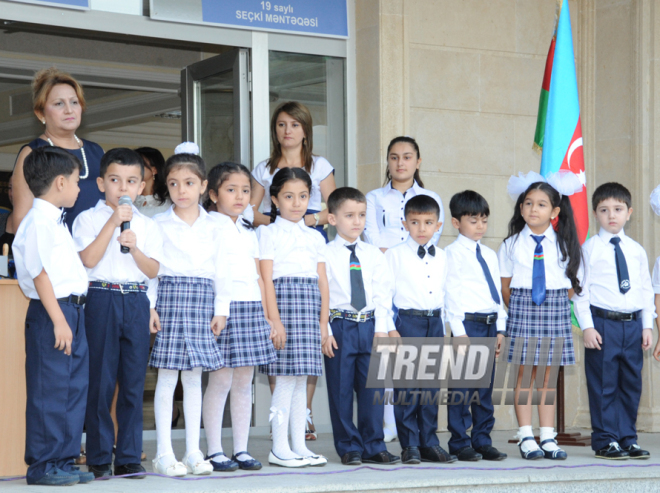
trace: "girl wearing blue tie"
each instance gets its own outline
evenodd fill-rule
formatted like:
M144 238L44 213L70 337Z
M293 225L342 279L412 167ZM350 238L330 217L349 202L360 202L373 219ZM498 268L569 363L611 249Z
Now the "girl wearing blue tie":
M582 184L573 172L562 172L549 175L547 179L534 172L511 178L507 187L510 195L517 200L506 238L499 250L499 261L502 280L502 298L509 308L506 330L510 341L508 362L521 365L516 388L514 405L519 425L518 442L522 458L530 460L544 458L564 460L568 455L556 445L554 428L555 404L544 403L551 369L547 368L538 406L541 448L535 441L532 429L532 393L538 365L550 366L554 347L562 345L561 366L575 364L572 334L570 299L574 294L579 295L582 290L580 284L582 257L569 196L582 189ZM534 364L530 381L523 382L524 365ZM550 338L548 358L542 357L542 342Z

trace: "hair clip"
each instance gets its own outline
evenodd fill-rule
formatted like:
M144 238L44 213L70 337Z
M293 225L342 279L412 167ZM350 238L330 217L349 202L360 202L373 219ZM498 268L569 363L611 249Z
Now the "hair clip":
M174 154L184 154L182 153L190 154L199 155L200 151L199 147L196 143L192 142L184 142L180 144L175 148Z

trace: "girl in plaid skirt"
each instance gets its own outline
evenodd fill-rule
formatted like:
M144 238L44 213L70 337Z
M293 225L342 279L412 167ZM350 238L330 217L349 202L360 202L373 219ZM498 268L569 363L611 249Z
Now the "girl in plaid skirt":
M554 430L555 404L545 404L546 392L539 388L540 402L538 406L541 447L536 444L532 429L532 393L538 364L546 372L542 389L547 389L550 373L550 364L571 365L575 363L572 335L570 297L583 291L580 284L582 265L581 252L569 196L584 189L577 176L571 172L552 174L547 179L532 171L526 176L512 177L508 186L510 194L518 199L509 226L509 233L499 251L499 260L502 279L502 296L509 309L507 324L507 335L510 339L508 361L520 367L514 406L519 424L518 443L522 457L526 459L566 459L567 455L556 443ZM523 367L532 365L531 380L523 383ZM525 390L524 396L519 403L520 389Z
M286 467L321 466L327 464L327 459L310 451L305 445L305 428L307 416L306 395L306 382L309 375L318 376L322 373L321 332L327 337L329 306L329 295L324 256L325 240L319 232L305 226L304 219L312 184L308 173L303 168L282 168L274 175L270 190L272 204L270 225L259 227L260 266L266 293L267 313L277 332L273 340L278 355L277 362L259 367L262 372L276 377L270 416L273 438L273 447L269 456L269 463ZM288 441L288 426L291 422L291 448Z
M241 215L249 204L251 189L251 174L244 165L226 162L216 166L209 172L209 196L206 202L207 209L215 208L218 212L210 212L211 216L222 222L228 223L238 231L239 243L234 246L235 254L229 263L233 273L232 298L227 325L218 338L218 346L223 357L225 367L210 373L208 385L204 398L203 415L208 447L207 457L216 471L255 470L261 469L262 464L246 453L251 416L252 381L254 372L254 366L274 362L277 358L272 340L276 333L265 314L266 305L259 265L259 244L253 225ZM230 460L223 452L221 437L224 409L230 389L231 393L230 407L233 437L233 455Z
M223 367L222 355L215 339L224 328L229 311L232 289L231 275L227 267L227 260L232 254L229 247L236 243L238 234L233 224L222 224L211 216L198 204L207 184L204 162L198 155L185 151L168 158L165 169L168 194L174 205L169 210L153 218L161 229L163 240L163 260L160 265L156 307L158 319L154 332L157 332L149 364L159 370L154 400L157 436L157 457L153 460L154 471L169 476L182 476L188 473L200 475L211 474L213 467L199 449L202 403L201 379L203 371L214 371ZM186 453L181 463L177 461L173 452L171 438L172 402L180 371L184 392L183 404L186 421ZM150 291L156 287L150 284Z

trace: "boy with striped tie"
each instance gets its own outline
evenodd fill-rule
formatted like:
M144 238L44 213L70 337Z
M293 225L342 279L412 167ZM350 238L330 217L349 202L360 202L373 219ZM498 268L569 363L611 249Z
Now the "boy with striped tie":
M575 309L583 334L585 350L585 365L592 425L592 448L599 459L648 459L651 455L637 444L636 420L642 387L643 350L649 350L652 342L652 324L655 317L654 294L649 269L648 257L642 246L624 233L624 227L632 213L630 192L619 183L605 183L595 190L592 199L593 210L600 227L599 233L585 242L582 249L586 268L583 294L575 297Z
M330 297L330 312L329 335L323 344L329 403L335 448L344 465L359 465L363 463L391 464L399 462L400 458L389 453L383 440L383 405L373 402L376 389L366 388L371 352L374 337L387 337L389 331L394 331L391 312L393 283L383 254L378 247L362 242L360 236L365 228L366 216L366 198L358 189L343 187L335 190L328 198L328 222L337 228L337 237L327 245L325 257ZM353 424L353 407L354 391L357 395L358 407L358 427Z

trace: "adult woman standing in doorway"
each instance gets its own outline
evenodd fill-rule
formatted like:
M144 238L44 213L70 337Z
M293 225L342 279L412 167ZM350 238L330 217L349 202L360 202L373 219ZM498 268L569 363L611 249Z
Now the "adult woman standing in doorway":
M14 210L11 218L13 229L17 230L20 223L31 207L34 197L28 187L23 174L23 162L33 149L44 146L59 146L77 157L83 165L79 183L80 193L74 206L66 210L65 221L69 228L79 213L96 205L99 200L104 198L97 185L96 180L99 176L99 168L103 150L98 144L77 138L76 132L81 124L81 116L86 107L82 86L70 75L52 67L37 72L32 83L34 113L43 127L43 133L38 137L21 148L15 164L13 176Z
M310 175L313 183L307 212L304 217L305 224L318 230L329 241L323 227L327 222L328 209L321 211L321 205L336 188L333 167L324 157L313 155L313 130L311 113L305 105L294 101L284 103L277 107L272 116L270 128L272 149L270 158L258 164L252 173L256 183L252 190L251 203L254 207L254 226L270 224L271 218L265 214L271 210L270 187L274 174L281 168L290 167L304 168ZM307 404L309 415L306 437L309 440L316 440L316 432L311 415L312 403L318 377L309 375L307 382ZM274 388L274 378L271 382L271 392ZM256 210L261 203L261 212Z

